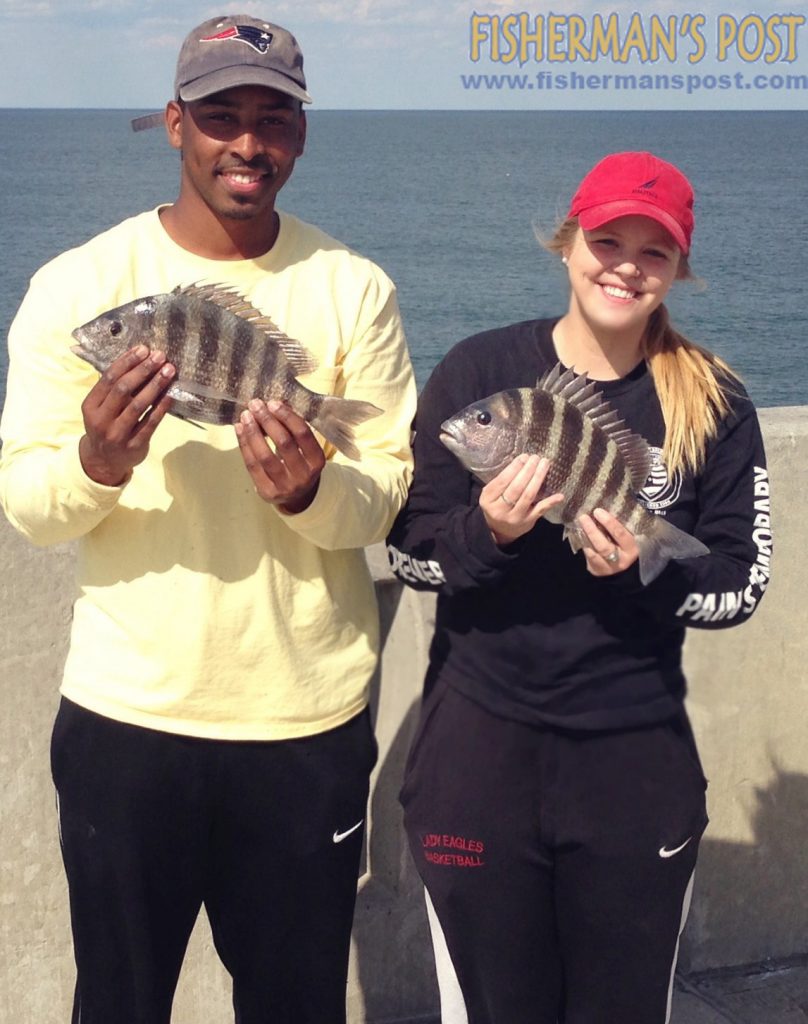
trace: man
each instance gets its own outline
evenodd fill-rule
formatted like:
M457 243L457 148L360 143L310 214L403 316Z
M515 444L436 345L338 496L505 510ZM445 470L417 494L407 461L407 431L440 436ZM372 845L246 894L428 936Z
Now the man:
M393 286L379 269L313 227L276 210L276 198L305 148L307 95L300 47L284 28L242 15L208 20L188 35L178 59L175 93L163 117L169 141L183 156L177 202L132 218L51 262L36 274L9 334L10 366L3 430L0 497L9 520L36 545L79 540L78 594L51 753L78 971L73 1021L89 1024L166 1024L189 933L204 902L220 957L233 977L235 1015L241 1024L330 1024L344 1020L347 959L370 770L376 754L367 711L367 687L377 659L378 633L373 588L361 548L383 538L404 498L411 466L408 442L415 392ZM71 352L71 330L113 306L203 280L232 288L315 355L319 367L303 379L310 389L371 402L384 412L356 428L357 461L320 442L305 421L280 402L252 401L235 426L200 426L168 415L176 372L163 353L139 345L116 360L101 377Z

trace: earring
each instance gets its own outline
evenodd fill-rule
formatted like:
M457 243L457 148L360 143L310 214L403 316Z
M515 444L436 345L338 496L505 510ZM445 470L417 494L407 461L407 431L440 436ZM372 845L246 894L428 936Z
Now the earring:
M568 258L565 256L563 256L561 261L563 265L567 266L568 264Z

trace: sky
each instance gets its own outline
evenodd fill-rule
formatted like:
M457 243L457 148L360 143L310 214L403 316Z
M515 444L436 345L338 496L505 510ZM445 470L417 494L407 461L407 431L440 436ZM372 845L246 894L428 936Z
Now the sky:
M808 2L758 0L744 7L711 0L700 5L683 0L644 3L536 2L529 0L327 0L244 0L236 7L183 0L13 0L0 0L0 107L78 107L159 110L170 97L177 51L187 31L211 16L238 11L283 25L296 35L303 50L309 91L318 109L808 109Z

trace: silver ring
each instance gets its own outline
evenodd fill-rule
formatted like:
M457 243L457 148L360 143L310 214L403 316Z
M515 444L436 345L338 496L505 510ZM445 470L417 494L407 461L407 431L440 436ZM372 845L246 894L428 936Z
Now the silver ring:
M504 491L500 496L501 499L508 507L513 508L517 502L512 501L505 496Z
M609 554L604 556L605 560L611 564L615 564L618 562L620 555L619 549L615 547Z

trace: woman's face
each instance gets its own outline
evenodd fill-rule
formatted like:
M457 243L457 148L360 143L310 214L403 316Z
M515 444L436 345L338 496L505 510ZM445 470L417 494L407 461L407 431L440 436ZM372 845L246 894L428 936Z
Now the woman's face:
M634 339L643 331L650 315L663 301L677 276L681 254L674 240L660 224L644 216L631 215L618 218L595 230L587 231L579 227L571 246L565 251L571 287L570 316L581 316L594 332L620 333L624 331Z

